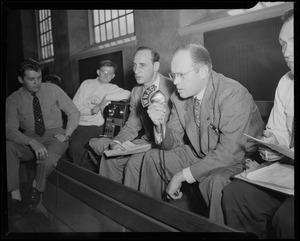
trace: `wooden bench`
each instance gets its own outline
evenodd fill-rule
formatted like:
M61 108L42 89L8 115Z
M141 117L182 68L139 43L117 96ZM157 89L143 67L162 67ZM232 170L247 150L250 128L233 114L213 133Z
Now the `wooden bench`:
M201 234L197 234L198 239L205 238L256 238L256 235L239 232L229 227L217 224L206 218L196 214L178 208L171 204L155 200L151 197L118 183L81 168L67 161L60 161L55 171L49 176L46 191L43 195L43 204L49 212L75 232L89 232L99 236L98 232L118 232L122 231L131 232L201 232Z

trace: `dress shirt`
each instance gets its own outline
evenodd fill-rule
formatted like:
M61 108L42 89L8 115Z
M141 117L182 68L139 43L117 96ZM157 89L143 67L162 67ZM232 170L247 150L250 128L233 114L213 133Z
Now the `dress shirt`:
M27 89L22 87L10 95L6 100L6 139L11 140L19 144L28 145L30 140L32 140L31 136L35 135L35 129L34 114L32 104L33 97ZM75 105L65 92L61 88L54 84L48 83L42 83L40 90L35 94L39 99L43 115L46 131L45 135L50 129L62 128L63 124L61 110L65 112L68 117L68 121L65 133L69 135L77 128L79 119L79 112ZM20 127L24 132L23 134L19 129Z
M274 105L271 111L266 128L266 130L272 132L275 136L280 145L283 145L289 148L292 137L292 132L294 117L294 79L291 79L289 72L282 77L277 86L275 94Z

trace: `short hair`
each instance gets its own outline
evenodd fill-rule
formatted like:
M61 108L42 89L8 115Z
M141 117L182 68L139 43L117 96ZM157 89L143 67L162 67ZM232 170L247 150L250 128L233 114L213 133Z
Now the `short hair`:
M135 54L140 51L145 50L149 50L151 52L152 60L153 63L158 62L159 62L160 58L160 56L158 52L152 48L144 46L139 47L136 51Z
M103 66L113 67L115 72L117 69L117 64L116 64L110 60L103 60L102 62L101 60L98 64L100 70Z
M61 86L61 78L58 76L54 74L49 74L51 75L47 75L43 78L44 82L49 82L55 84L59 86Z
M211 70L212 68L212 63L210 55L207 49L203 46L199 44L185 44L180 46L174 51L174 55L173 56L178 52L182 50L188 50L190 53L191 58L194 64L196 65L203 64L207 65Z
M18 76L22 78L23 78L26 70L32 70L37 71L35 72L41 71L41 65L36 61L30 58L26 58L28 59L25 59L19 63L18 70Z
M284 24L293 18L294 16L293 12L293 8L288 10L282 15L281 19L283 23Z

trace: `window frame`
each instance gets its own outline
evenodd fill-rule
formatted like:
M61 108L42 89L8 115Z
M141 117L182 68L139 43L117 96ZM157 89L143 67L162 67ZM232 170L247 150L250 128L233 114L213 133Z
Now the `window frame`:
M53 31L52 14L51 9L39 9L35 11L36 23L37 44L38 50L38 55L39 61L44 63L46 62L50 62L54 61L54 48ZM39 11L42 10L46 10L50 11L50 17L49 17L51 24L51 29L48 31L51 35L52 42L49 43L49 44L42 46L41 40L41 36L42 34L40 30L40 23L41 21L39 17ZM53 54L53 55L46 58L43 58L42 47L47 46L51 46L52 44Z
M102 48L105 48L113 46L118 46L124 43L126 43L137 40L136 39L136 31L135 16L135 12L136 11L132 10L133 18L133 33L128 34L107 40L96 43L95 31L94 20L94 15L93 11L96 10L122 10L120 9L91 9L93 10L88 10L89 34L90 44L90 47L99 46ZM124 9L125 12L128 9ZM108 22L112 22L112 18L111 20ZM113 30L112 32L112 37L113 35Z

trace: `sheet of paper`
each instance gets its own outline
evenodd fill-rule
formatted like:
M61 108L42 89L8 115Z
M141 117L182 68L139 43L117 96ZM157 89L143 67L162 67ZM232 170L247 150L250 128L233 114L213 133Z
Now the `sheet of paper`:
M273 164L268 166L254 171L249 173L248 173L246 177L251 180L265 182L280 186L285 188L294 189L294 166L281 164L279 163L275 163Z
M272 164L264 163L266 164L261 164L261 168L259 168L253 171L246 170L239 174L235 175L235 179L236 178L243 180L250 183L265 187L269 189L275 190L289 195L294 195L294 166L277 163L270 163Z
M249 138L254 140L261 144L262 144L276 151L285 155L294 160L294 151L293 151L290 149L284 146L280 145L271 144L259 139L253 137L247 134L243 133L243 134Z

